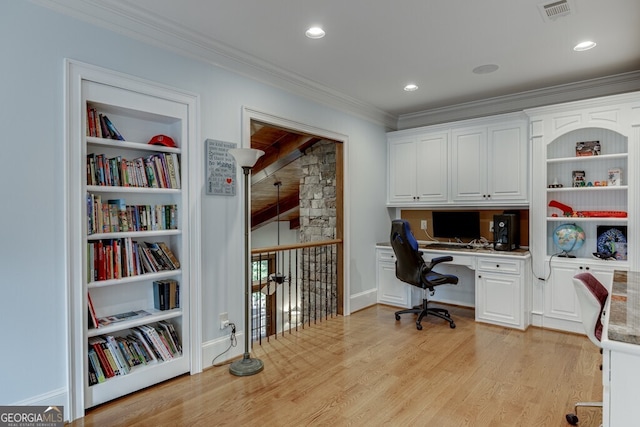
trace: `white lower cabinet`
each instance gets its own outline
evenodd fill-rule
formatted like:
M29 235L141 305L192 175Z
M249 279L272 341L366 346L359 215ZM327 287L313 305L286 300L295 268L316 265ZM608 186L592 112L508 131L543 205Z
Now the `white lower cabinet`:
M593 264L587 264L578 260L551 261L551 274L544 288L544 304L543 327L568 331L578 333L584 333L584 328L581 322L581 312L572 280L575 275L585 272L590 272L603 284L609 287L612 282L614 267L600 266Z
M377 258L376 262L377 266L377 299L378 303L390 305L405 308L411 308L418 297L413 295L422 291L414 286L412 286L397 279L395 273L395 256L392 249L385 249L377 248Z
M478 258L476 266L476 321L517 328L523 330L529 326L529 299L526 285L529 281L529 258L522 260L507 258L493 257L489 258Z
M635 349L628 349L635 345L622 345L627 349L613 350L605 349L603 353L603 427L610 427L637 425L640 414L640 408L638 401L637 385L640 380L640 372L638 368L640 364L640 356Z

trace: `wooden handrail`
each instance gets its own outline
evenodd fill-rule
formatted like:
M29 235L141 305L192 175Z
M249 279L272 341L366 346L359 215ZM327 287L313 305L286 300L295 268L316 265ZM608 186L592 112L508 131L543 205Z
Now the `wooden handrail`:
M263 253L283 251L297 249L331 245L335 244L339 244L344 241L341 239L330 239L332 240L327 240L312 242L291 244L285 245L274 246L259 248L251 249L251 255Z

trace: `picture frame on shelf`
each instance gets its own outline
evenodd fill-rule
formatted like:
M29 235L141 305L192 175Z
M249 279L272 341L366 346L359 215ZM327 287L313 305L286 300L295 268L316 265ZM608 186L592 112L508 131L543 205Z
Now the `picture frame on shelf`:
M614 168L612 168L608 170L608 176L607 185L610 186L621 186L622 184L622 168L618 167Z
M582 187L586 186L586 176L585 171L574 170L576 171L572 171L572 186L575 187Z
M614 226L606 225L597 225L597 247L596 249L598 254L605 254L611 258L617 260L627 260L628 255L627 250L627 226L619 225Z
M601 151L601 146L600 141L583 141L579 142L576 142L576 157L595 156L600 155Z

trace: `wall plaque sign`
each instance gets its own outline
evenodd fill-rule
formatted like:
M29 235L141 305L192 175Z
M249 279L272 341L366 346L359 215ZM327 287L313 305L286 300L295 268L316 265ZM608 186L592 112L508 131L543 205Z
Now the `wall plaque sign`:
M208 139L205 141L206 171L206 195L213 195L235 196L236 192L236 164L235 160L228 150L237 147L236 143Z

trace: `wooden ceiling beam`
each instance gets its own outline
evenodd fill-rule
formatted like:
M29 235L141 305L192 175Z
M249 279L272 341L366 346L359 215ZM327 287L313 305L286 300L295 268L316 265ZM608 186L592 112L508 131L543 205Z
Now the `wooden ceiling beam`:
M260 158L252 170L252 184L255 184L269 177L282 168L303 156L305 151L316 143L322 140L321 138L291 134L276 142L270 147L265 149L265 155Z

